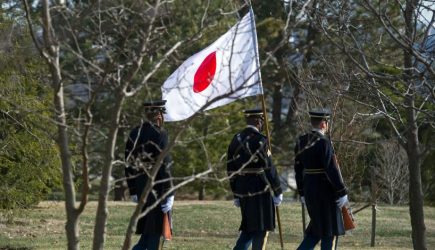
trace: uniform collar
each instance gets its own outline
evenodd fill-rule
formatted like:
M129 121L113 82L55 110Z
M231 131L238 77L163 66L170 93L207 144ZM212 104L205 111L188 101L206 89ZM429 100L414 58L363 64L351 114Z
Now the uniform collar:
M247 125L247 128L250 128L254 130L259 133L259 132L258 128L252 125Z
M150 121L147 120L142 124L152 127L157 130L161 130L161 127L157 126L157 124L153 123Z
M325 135L324 131L320 130L322 129L316 128L312 128L313 133L314 132L317 132L324 136Z

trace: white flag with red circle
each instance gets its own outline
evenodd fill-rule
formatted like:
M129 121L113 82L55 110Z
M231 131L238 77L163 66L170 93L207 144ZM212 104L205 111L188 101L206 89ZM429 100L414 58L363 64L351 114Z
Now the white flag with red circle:
M226 33L213 43L206 48L190 57L165 81L162 87L162 98L166 100L166 108L165 121L177 121L187 119L197 112L207 110L228 104L238 99L250 96L258 95L263 93L261 82L255 27L252 11L246 15L234 26Z

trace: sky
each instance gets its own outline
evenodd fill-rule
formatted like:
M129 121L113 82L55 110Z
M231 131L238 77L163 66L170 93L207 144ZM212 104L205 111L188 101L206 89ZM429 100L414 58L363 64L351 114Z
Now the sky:
M421 14L420 21L426 25L430 22L432 18L435 13L435 0L430 0L426 1L423 1L422 5L426 7L421 9ZM435 28L435 24L431 24L434 26Z

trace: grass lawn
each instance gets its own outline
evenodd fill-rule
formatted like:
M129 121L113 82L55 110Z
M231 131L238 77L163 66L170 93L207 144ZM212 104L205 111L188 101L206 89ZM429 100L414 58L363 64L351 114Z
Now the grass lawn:
M204 202L192 201L176 201L173 214L174 232L173 240L165 244L164 249L181 249L185 250L200 249L212 250L231 249L238 235L238 228L240 220L240 214L230 201L208 201ZM66 249L66 239L64 231L65 215L63 202L43 202L33 209L16 211L12 215L0 210L0 249ZM339 239L341 249L412 249L410 221L408 207L395 207L381 206L378 211L377 222L376 244L375 248L370 248L371 208L362 211L356 215L357 228L349 235ZM121 249L127 224L134 207L134 203L124 202L110 202L105 249ZM300 205L295 203L284 203L280 209L285 249L295 249L302 238L301 211ZM96 203L90 202L80 220L80 249L91 249ZM435 245L435 207L425 207L425 221L427 229L427 245L429 249ZM278 230L269 235L267 249L280 249ZM137 235L133 240L137 241Z

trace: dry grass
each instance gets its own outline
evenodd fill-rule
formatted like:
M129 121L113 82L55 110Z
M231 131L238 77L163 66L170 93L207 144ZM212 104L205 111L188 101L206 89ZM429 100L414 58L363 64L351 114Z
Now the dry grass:
M239 211L226 201L176 201L174 208L174 239L165 245L165 249L217 249L231 249L238 235L237 231L240 219ZM15 211L11 214L0 210L0 249L66 249L66 242L64 230L65 215L63 202L41 202L35 209ZM357 228L351 235L340 238L340 249L412 249L410 221L408 207L390 207L384 206L379 208L378 213L376 241L376 248L370 248L371 211L367 208L356 215ZM109 207L110 214L107 228L106 249L120 249L122 244L128 219L132 212L134 204L127 202L110 202ZM299 204L293 203L285 203L280 209L284 238L285 249L295 249L302 238L302 232L300 208ZM96 202L90 202L80 220L80 249L90 249L92 244L93 225L96 207ZM427 229L427 243L429 248L435 245L435 207L425 207L425 221ZM280 249L278 231L270 234L267 249Z

